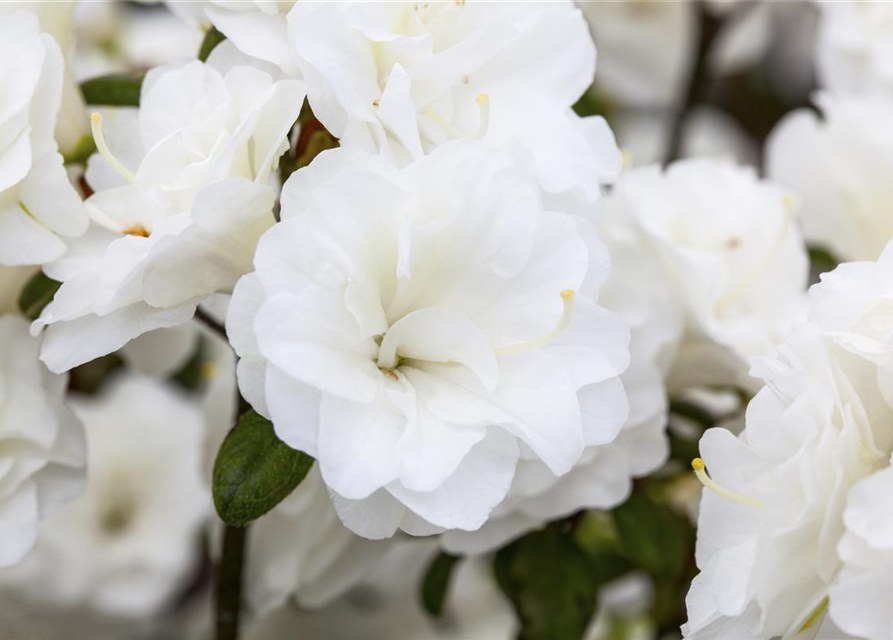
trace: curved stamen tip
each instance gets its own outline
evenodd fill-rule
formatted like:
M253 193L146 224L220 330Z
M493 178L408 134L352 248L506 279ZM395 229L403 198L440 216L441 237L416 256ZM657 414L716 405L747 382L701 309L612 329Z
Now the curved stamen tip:
M563 304L563 309L562 314L554 328L547 333L531 340L523 342L518 344L501 347L495 349L496 355L510 355L546 346L560 337L570 324L572 318L575 293L574 289L567 289L560 292Z
M476 101L479 105L483 105L488 102L489 102L489 98L488 94L480 94L476 97Z
M759 508L763 507L762 501L736 493L724 487L712 479L705 471L705 464L702 458L697 457L692 460L691 465L695 474L702 485L709 489L721 497L749 506Z
M90 116L92 133L98 152L117 173L126 180L132 183L137 181L135 175L120 162L112 153L105 141L102 129L103 115L98 112L92 112Z

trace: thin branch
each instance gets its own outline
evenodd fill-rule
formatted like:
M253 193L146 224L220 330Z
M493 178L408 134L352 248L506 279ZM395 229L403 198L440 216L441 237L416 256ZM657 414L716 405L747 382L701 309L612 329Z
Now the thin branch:
M195 319L207 327L208 329L217 334L224 339L228 341L228 337L224 326L218 322L205 311L201 307L197 307L195 313Z
M216 640L237 640L239 636L239 628L242 597L242 580L245 557L245 549L248 532L248 527L234 527L227 525L223 537L223 546L221 560L217 572L216 595Z
M695 3L698 16L699 39L684 100L677 110L673 121L665 161L666 165L680 158L688 117L695 106L704 101L709 77L710 56L719 35L724 28L742 19L758 2L754 0L738 3L726 14L719 14L711 8L705 0L700 0Z

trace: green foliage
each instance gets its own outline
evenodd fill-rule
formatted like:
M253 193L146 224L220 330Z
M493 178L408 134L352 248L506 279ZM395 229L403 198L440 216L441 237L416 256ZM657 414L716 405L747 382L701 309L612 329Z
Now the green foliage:
M421 592L423 606L428 613L434 616L439 616L443 610L453 570L461 557L442 552L431 561L424 575Z
M613 510L613 516L625 556L634 564L657 578L673 579L679 576L683 569L690 550L689 526L682 516L672 511L666 506L655 501L644 492L634 492L626 502Z
M88 105L109 106L139 106L141 88L144 75L112 74L87 80L81 84L81 90Z
M265 514L287 497L307 475L315 461L312 457L289 447L276 436L271 422L252 410L242 415L221 446L214 465L212 490L215 507L221 519L227 524L233 526L243 526Z
M578 544L566 523L553 523L542 530L531 533L506 546L495 555L494 568L499 586L513 604L521 624L518 639L523 640L576 640L581 638L596 609L599 581L598 569Z
M198 54L198 59L203 62L205 62L215 47L226 39L226 36L214 27L211 27L207 32L201 44Z
M38 272L29 281L25 286L20 294L18 302L20 309L25 316L31 320L35 320L46 306L50 303L61 286L61 283L50 278L42 272Z
M74 164L85 165L92 154L96 152L97 148L94 140L91 134L86 134L80 138L74 149L69 153L63 156L64 164L69 165Z
M833 270L838 266L839 262L830 251L822 247L812 245L808 247L808 252L810 263L810 271L814 275L813 280L817 281L817 276L822 273L828 272Z

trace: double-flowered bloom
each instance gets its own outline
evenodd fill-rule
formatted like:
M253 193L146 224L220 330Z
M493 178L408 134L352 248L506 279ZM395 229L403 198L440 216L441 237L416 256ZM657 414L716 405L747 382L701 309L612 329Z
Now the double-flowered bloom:
M540 459L551 474L561 475L573 468L585 446L612 440L626 417L626 397L618 378L628 363L628 331L620 320L594 302L609 268L606 251L588 222L543 207L537 180L510 156L475 141L450 143L401 171L379 157L348 150L328 151L284 185L281 221L260 240L255 271L237 284L226 325L241 360L239 370L243 396L271 418L282 440L315 456L344 523L367 537L389 537L398 527L413 533L479 528L507 493L519 460Z

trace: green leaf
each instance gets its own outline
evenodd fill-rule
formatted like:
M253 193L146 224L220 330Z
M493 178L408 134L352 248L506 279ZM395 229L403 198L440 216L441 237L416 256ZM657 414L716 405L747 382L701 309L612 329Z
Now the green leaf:
M564 523L555 523L542 530L526 535L500 550L495 556L494 567L499 586L513 604L521 624L518 636L519 640L578 640L582 638L596 608L598 589L598 578L586 553L577 545L571 532L563 531Z
M22 290L18 301L20 310L29 319L34 320L38 317L46 305L53 300L54 296L61 286L61 283L50 278L42 272L38 272L29 281Z
M460 557L442 552L430 563L424 575L421 593L423 606L428 613L434 616L439 616L442 612L445 603L452 572Z
M143 75L112 74L88 80L81 84L81 89L85 100L88 105L117 106L139 106L141 88L143 80Z
M237 424L229 433L221 446L214 465L212 490L215 507L221 519L230 526L243 526L268 512L289 495L303 480L313 465L314 459L303 452L290 448L276 436L271 422L252 410L241 416Z
M639 491L634 493L626 502L612 511L625 556L636 565L658 578L666 578L671 579L677 577L683 569L690 552L691 544L689 528L683 517Z
M225 35L214 27L211 27L207 32L201 44L198 54L198 59L203 62L207 61L209 56L215 47L226 39Z

